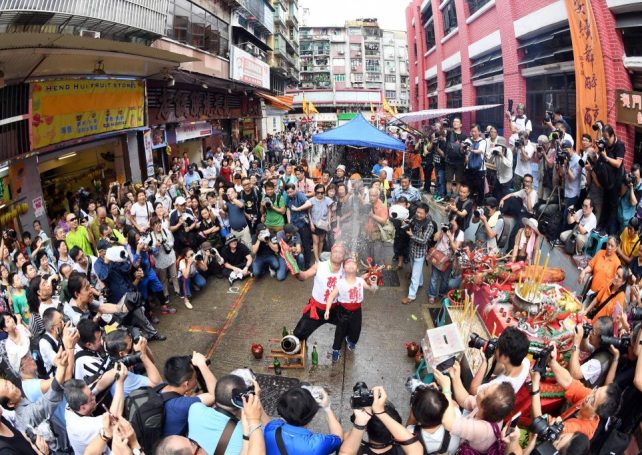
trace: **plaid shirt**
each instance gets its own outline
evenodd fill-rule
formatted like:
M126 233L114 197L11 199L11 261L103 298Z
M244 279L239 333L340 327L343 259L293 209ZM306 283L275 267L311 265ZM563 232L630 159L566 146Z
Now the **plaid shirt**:
M430 240L434 234L434 227L431 218L427 217L424 223L416 222L416 221L412 223L412 234L410 237L410 258L415 259L423 257L427 254L428 246Z

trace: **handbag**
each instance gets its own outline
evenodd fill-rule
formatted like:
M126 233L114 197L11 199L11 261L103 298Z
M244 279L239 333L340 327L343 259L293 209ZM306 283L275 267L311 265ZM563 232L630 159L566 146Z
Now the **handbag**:
M623 292L626 286L625 284L624 286L619 288L607 298L604 302L599 305L595 307L589 312L587 313L586 317L590 319L593 319L609 302L611 300L622 292ZM597 298L597 292L594 297Z
M442 272L445 272L449 268L451 264L451 260L447 254L439 250L435 247L433 247L428 250L426 257L429 261L433 267Z
M381 238L377 239L385 243L393 243L394 241L396 230L392 223L389 219L382 225L375 221L374 222L378 229ZM377 240L373 238L372 240Z
M315 223L315 228L317 228L327 232L328 231L330 230L330 225L328 221L328 220L327 220L322 219Z

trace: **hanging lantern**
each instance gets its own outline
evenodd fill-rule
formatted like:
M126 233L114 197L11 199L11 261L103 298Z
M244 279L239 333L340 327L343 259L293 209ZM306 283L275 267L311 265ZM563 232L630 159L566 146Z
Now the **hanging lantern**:
M385 119L383 118L380 119L380 124L383 125L385 125Z
M376 117L374 114L370 116L371 121L375 121Z

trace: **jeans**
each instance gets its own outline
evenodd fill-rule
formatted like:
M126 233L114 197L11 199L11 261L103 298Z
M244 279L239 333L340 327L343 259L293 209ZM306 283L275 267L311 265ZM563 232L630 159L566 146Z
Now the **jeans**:
M191 291L193 286L196 286L201 289L206 285L206 281L204 277L199 273L185 279L182 273L179 277L179 281L181 285L181 288L184 296L190 298L192 295Z
M415 300L418 290L423 284L423 266L425 261L425 257L418 258L412 258L412 267L411 280L408 292L408 299Z
M437 183L436 184L436 190L437 194L441 196L445 196L446 192L446 186L445 169L441 168L436 168L436 171L435 169Z
M450 276L451 271L450 267L443 272L439 271L436 267L432 267L431 277L430 282L430 286L428 292L428 297L435 298L439 295L445 295L448 290L448 284ZM439 279L441 281L439 287L439 292L437 292L437 283Z
M267 267L268 267L275 271L277 280L280 281L284 281L287 275L287 270L285 262L282 258L272 254L268 255L256 256L252 264L252 272L255 278L259 278L264 272Z

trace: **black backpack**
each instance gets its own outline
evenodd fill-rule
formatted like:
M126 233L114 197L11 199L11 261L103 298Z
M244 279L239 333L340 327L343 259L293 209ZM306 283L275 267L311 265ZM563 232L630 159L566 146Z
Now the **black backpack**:
M168 384L162 383L154 387L143 387L134 391L125 399L123 416L130 422L145 453L153 453L153 449L156 443L162 438L163 434L165 411L165 403L170 400L181 396L175 392L161 393L161 390Z
M440 447L437 451L429 452L427 451L421 430L421 428L419 425L415 425L413 430L413 434L418 438L418 440L422 446L424 455L434 455L443 454L447 453L448 447L450 443L451 436L449 431L444 428L445 433Z

